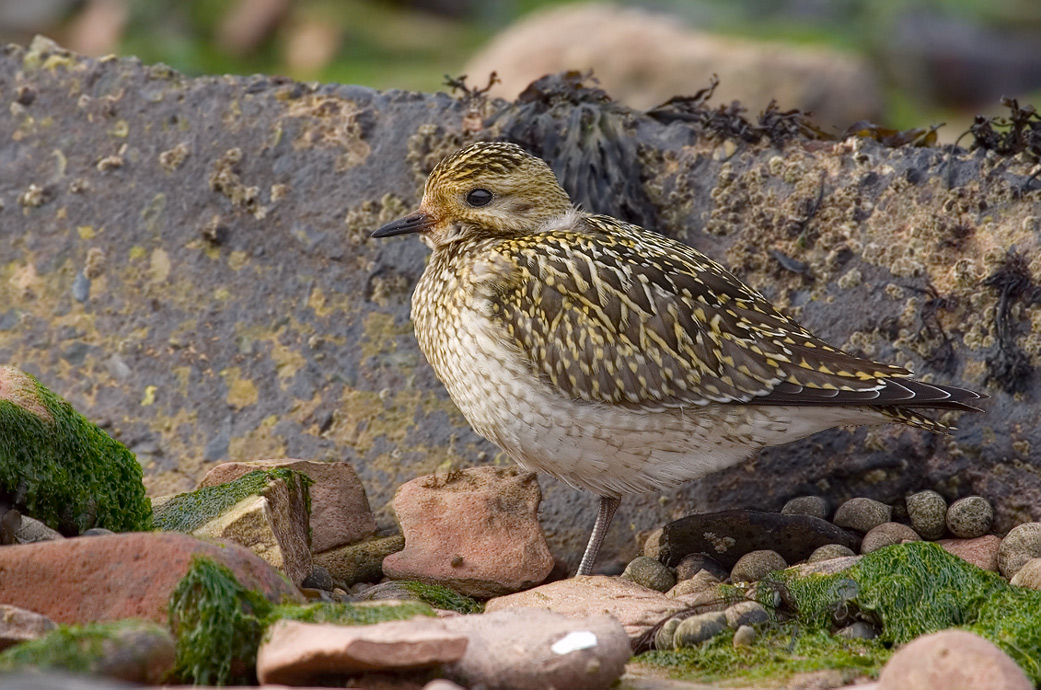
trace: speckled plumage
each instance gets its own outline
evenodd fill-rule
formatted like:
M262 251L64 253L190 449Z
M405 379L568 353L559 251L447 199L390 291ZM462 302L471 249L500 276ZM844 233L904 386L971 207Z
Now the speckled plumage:
M474 430L497 444L523 467L545 472L602 497L601 515L580 571L588 571L613 510L620 495L672 486L742 461L758 448L793 440L836 425L900 421L936 431L946 427L918 413L918 408L967 409L982 396L964 389L916 382L904 368L864 360L834 349L773 308L766 299L709 258L686 245L613 218L577 211L544 162L510 143L480 143L450 155L430 175L419 211L376 231L375 237L418 232L434 252L413 296L412 315L421 349Z

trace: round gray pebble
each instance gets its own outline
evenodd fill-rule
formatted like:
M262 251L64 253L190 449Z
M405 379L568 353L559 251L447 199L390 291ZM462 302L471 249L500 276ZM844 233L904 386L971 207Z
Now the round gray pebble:
M865 535L861 545L861 554L867 554L887 546L899 544L905 541L921 541L921 537L909 526L893 522L887 522L873 528Z
M825 498L818 496L801 496L790 500L781 508L781 513L787 515L805 515L822 519L827 519L829 512L829 505Z
M674 641L675 631L683 620L678 618L669 618L655 634L654 643L654 647L658 650L669 650L673 649L675 645Z
M622 574L621 577L653 590L664 592L672 588L676 583L676 579L672 572L658 560L644 556L638 556L629 563Z
M947 502L938 492L927 490L907 496L906 501L907 512L913 529L924 539L933 540L941 538L946 534L947 526Z
M302 586L330 592L334 589L334 584L333 579L330 573L325 567L316 564L312 566L312 572L302 581Z
M828 544L819 547L813 551L807 560L808 563L815 563L832 559L857 555L854 551L845 545L837 544Z
M840 527L851 529L865 534L873 528L891 520L892 512L891 506L869 498L858 497L848 500L837 509L833 519L834 524Z
M874 627L864 621L859 621L840 629L835 633L837 636L849 639L858 639L869 640L878 637L878 632Z
M946 524L951 533L960 538L974 538L989 533L994 518L993 508L988 500L980 496L970 496L958 500L951 504L946 515Z
M774 550L758 550L747 553L740 558L731 570L730 577L733 582L757 582L771 572L786 568L787 564L783 557Z
M676 578L681 581L692 578L703 570L707 571L721 581L729 577L729 572L716 560L704 553L694 553L684 556L676 566Z
M769 621L769 615L766 609L760 603L753 601L743 601L727 608L724 612L727 624L732 629L736 629L744 625L752 625Z
M726 617L723 612L711 612L696 615L686 618L679 624L674 633L674 647L693 647L727 630Z
M1041 523L1032 522L1019 525L1014 528L1002 539L998 552L998 569L1005 578L1010 579L1031 559L1041 557Z
M742 625L735 631L733 639L733 647L745 647L750 646L755 640L757 636L756 630L752 627L748 625Z
M694 577L684 580L679 580L676 585L667 592L667 596L674 598L711 590L722 581L706 570L700 570Z

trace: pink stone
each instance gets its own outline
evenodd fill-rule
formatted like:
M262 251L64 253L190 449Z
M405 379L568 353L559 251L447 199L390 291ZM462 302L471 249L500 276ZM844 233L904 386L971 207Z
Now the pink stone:
M897 651L883 668L879 677L878 690L1033 690L1033 685L1019 666L995 645L984 638L968 632L951 629L919 637Z
M967 539L955 538L942 539L937 541L945 550L982 569L997 572L998 568L998 555L1001 539L994 535L986 535Z

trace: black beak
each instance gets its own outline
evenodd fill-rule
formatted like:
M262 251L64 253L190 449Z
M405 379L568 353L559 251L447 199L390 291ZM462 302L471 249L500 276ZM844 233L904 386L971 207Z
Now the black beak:
M382 238L422 232L432 227L435 223L435 219L428 214L421 211L417 211L397 220L391 222L377 229L371 236L375 238Z

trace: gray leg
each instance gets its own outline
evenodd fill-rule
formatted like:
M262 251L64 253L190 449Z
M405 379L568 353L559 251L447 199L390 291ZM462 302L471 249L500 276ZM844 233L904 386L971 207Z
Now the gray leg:
M620 503L620 498L603 496L600 499L598 514L585 551L576 575L590 575L596 560L598 552L603 542L616 510Z

